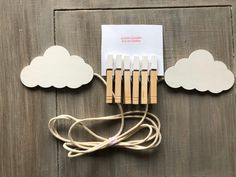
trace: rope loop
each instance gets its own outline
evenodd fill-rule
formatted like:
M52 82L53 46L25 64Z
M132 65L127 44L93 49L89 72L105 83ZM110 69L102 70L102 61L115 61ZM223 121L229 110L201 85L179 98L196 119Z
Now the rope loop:
M65 149L68 151L68 157L76 157L102 149L110 147L117 147L130 149L135 150L143 150L156 147L160 144L161 140L161 135L160 131L161 125L158 117L148 111L148 103L146 106L145 111L140 111L140 110L124 112L121 104L117 104L121 114L99 117L87 118L79 119L69 115L60 115L50 119L48 126L50 131L54 137L64 142L63 147ZM94 121L101 120L105 121L112 120L120 120L120 128L116 134L108 138L99 135L86 126L86 122ZM87 142L76 140L72 137L72 132L78 125L86 131L96 139L96 141L91 141ZM63 120L72 122L68 130L67 137L63 137L57 130L57 122ZM124 132L124 122L128 119L134 119L138 120L136 124L129 129ZM147 129L148 131L147 135L144 138L132 140L130 138L143 129ZM98 74L94 73L94 75L102 81L106 86L106 81Z

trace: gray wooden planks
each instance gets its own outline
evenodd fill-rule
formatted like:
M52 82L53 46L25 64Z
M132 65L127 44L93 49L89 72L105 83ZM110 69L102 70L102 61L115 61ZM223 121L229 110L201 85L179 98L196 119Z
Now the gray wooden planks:
M236 73L234 56L235 32L235 1L231 0L192 0L188 1L182 0L174 1L170 0L144 1L135 0L127 1L116 0L86 1L63 0L37 1L21 0L23 1L0 1L0 51L1 55L0 76L0 138L1 142L0 149L0 176L25 176L95 176L145 176L235 176L236 172L235 109L235 91L230 91L218 96L186 92L181 89L174 91L162 84L160 91L160 101L158 108L154 106L151 111L159 115L162 122L162 132L164 139L159 149L153 153L134 153L123 150L106 150L78 159L68 159L65 152L61 147L61 143L58 144L59 152L57 160L57 142L50 134L47 129L48 119L60 113L68 113L78 116L93 116L109 114L118 112L115 106L104 106L102 100L104 98L103 85L97 81L76 91L65 89L58 91L58 102L56 106L56 94L55 89L43 90L39 88L29 89L23 87L19 81L19 75L21 68L29 63L31 58L43 53L46 48L54 43L53 38L53 9L63 9L63 12L56 12L56 27L60 30L56 30L57 42L69 48L72 54L81 54L98 72L100 67L98 64L100 51L99 34L95 28L102 20L109 21L134 21L131 13L137 14L137 9L124 13L128 16L116 13L120 11L111 12L111 17L104 17L108 11L98 13L93 20L95 20L94 30L97 35L91 34L84 35L83 26L74 22L85 22L91 31L92 25L88 24L92 17L86 20L86 11L74 11L67 19L63 19L69 12L65 9L87 9L89 13L94 14L89 9L108 9L131 8L150 8L148 12L143 9L142 16L138 15L136 22L146 21L156 23L163 22L168 26L167 33L169 37L165 37L165 46L166 66L171 66L178 58L185 57L195 48L202 47L208 49ZM95 124L94 128L107 136L117 125L109 124L110 129ZM63 23L68 20L72 29L66 29ZM94 44L85 41L89 35L89 41L95 36ZM152 8L157 8L152 15L146 16L152 12ZM90 138L85 134L81 133L83 138ZM203 8L192 8L195 6L206 6ZM164 12L158 9L159 7L168 11ZM90 97L95 98L92 105ZM203 28L196 24L204 24ZM86 48L93 48L92 52ZM75 41L82 38L82 41ZM86 107L89 103L90 107ZM165 111L168 107L169 111Z
M163 141L160 147L153 152L148 154L131 152L123 150L107 150L76 159L69 160L66 156L66 152L60 146L59 151L60 176L72 176L76 174L83 176L93 176L96 171L96 176L213 176L235 176L235 157L231 155L235 153L234 122L235 112L235 100L233 91L226 92L217 96L207 93L202 94L197 92L187 92L181 89L175 90L169 89L164 83L159 86L159 104L151 107L151 111L160 116L162 124ZM216 59L224 61L228 67L232 67L233 59L231 12L229 7L201 7L195 8L148 9L88 10L58 11L55 14L56 40L58 44L63 45L70 50L72 54L77 54L83 57L87 62L93 66L95 72L100 72L100 24L163 24L165 31L164 39L165 51L165 61L166 67L172 66L177 60L183 57L187 57L193 50L201 48L207 49L213 53ZM103 97L105 100L104 90L98 81L72 92L67 89L58 92L58 114L64 113L68 113L81 118L91 116L102 116L115 111L115 105L111 110L111 106L103 105ZM107 126L102 124L97 128L99 132L102 128L107 136L110 131ZM82 137L89 137L80 132Z
M21 69L31 61L29 60L38 55L42 55L44 50L53 43L53 33L51 23L52 19L49 7L42 9L40 0L36 3L28 1L21 2L15 1L0 1L0 52L1 56L0 73L0 177L20 177L57 176L57 162L56 141L50 135L47 126L48 121L50 117L55 116L56 112L56 104L55 89L51 89L43 90L38 88L34 89L28 89L22 85L19 78ZM43 18L39 17L39 13L45 12Z
M121 0L102 0L98 1L90 0L82 0L78 1L74 0L60 0L62 1L55 0L54 7L57 9L76 9L97 8L101 9L118 8L140 8L147 7L151 8L154 7L164 8L168 7L169 8L182 7L186 7L186 8L190 7L199 6L231 6L234 2L234 0L213 0L215 1L209 0L158 0L154 0L156 1L150 0L141 0L143 1L137 0L131 0L127 1Z

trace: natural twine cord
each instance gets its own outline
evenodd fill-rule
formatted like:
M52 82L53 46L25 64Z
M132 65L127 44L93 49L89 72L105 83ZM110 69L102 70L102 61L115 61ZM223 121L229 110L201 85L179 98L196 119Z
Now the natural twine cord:
M148 112L148 103L146 106L145 111L133 111L123 112L123 108L122 108L121 104L117 104L120 111L120 114L108 116L89 118L78 119L69 115L60 115L56 117L50 119L48 126L51 133L58 139L64 142L63 147L68 151L68 157L74 157L79 156L109 147L120 147L135 150L142 150L156 147L160 144L161 140L161 136L160 129L161 126L158 117L153 114ZM109 138L102 137L94 132L85 125L86 122L100 120L119 120L121 121L119 131L113 136ZM97 139L97 141L91 141L87 142L76 140L72 137L72 130L78 125L81 127L91 135ZM68 131L67 137L61 136L57 129L56 122L62 120L69 120L73 122L70 127ZM127 140L132 136L142 129L148 129L149 131L146 137L141 139L131 140ZM128 130L124 132L124 125L125 119L139 119L138 123L136 124ZM99 74L95 73L93 74L99 79L106 85L106 82ZM113 95L114 98L114 92Z

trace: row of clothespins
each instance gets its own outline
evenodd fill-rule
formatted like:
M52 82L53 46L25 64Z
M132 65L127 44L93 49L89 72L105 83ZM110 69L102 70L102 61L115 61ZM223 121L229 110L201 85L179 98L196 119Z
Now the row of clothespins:
M114 57L113 55L108 55L107 61L106 74L107 85L106 92L106 103L113 103L136 104L157 104L157 83L158 79L157 70L157 56L152 56L150 60L145 56L139 57L137 56L133 58L132 63L130 57L126 56L118 55ZM113 100L112 91L115 95Z

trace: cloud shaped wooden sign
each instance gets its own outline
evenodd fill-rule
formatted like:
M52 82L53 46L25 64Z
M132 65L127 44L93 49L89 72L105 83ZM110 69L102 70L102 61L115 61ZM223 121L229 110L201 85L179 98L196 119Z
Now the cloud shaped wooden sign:
M233 86L235 79L233 74L226 66L223 62L219 61L215 61L211 53L205 50L200 49L192 52L189 58L185 58L181 59L173 66L167 69L165 73L165 81L167 85L173 88L177 88L182 87L187 90L195 89L202 92L207 91L214 93L219 93L225 90L229 89Z
M45 88L51 87L52 86L58 88L68 87L71 88L77 88L83 85L88 83L92 80L93 76L93 70L91 66L85 63L81 57L74 55L70 55L68 51L64 47L60 46L52 46L46 50L43 56L39 56L33 59L31 63L27 66L22 69L20 77L23 84L28 87L34 87L39 86Z

